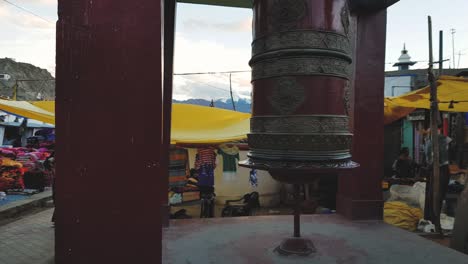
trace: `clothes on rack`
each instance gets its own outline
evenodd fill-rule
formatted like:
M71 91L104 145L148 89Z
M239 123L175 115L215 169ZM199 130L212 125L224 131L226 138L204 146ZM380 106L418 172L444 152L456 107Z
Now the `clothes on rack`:
M252 169L250 172L249 181L252 187L254 187L254 188L258 187L258 186L257 170L256 169Z
M207 165L202 165L199 170L198 181L198 186L214 186L214 169L215 169L212 165L206 164Z
M172 148L169 154L170 158L169 163L169 187L178 187L185 186L187 182L187 178L189 174L188 157L188 150L181 148Z
M214 186L214 171L216 167L216 153L213 148L198 148L195 161L195 168L198 172L198 186Z
M225 181L233 181L235 178L237 171L237 164L240 159L239 154L239 149L237 146L229 147L224 144L219 146L218 153L222 156L223 160L223 177Z
M203 165L210 165L214 168L216 168L216 155L217 155L213 148L199 148L197 151L195 163L195 169L199 170Z

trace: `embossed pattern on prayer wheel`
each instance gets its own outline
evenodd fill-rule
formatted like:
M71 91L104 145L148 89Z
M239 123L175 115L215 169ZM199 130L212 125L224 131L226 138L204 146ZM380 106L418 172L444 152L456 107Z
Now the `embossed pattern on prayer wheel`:
M349 81L351 72L352 50L349 34L350 18L349 8L346 0L255 0L254 5L254 40L252 44L252 58L250 62L252 69L253 101L253 116L251 120L251 132L248 136L250 150L249 159L259 161L324 162L331 161L342 162L351 159L350 151L352 142L352 135L349 130L349 121L348 114L350 105L349 100L350 94Z

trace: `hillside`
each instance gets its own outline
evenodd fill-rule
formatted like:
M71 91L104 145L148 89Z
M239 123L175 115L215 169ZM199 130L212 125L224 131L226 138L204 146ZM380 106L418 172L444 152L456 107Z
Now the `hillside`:
M8 81L0 80L0 96L12 98L13 92L13 88L17 80L30 80L28 81L18 81L18 89L17 100L25 100L29 101L38 100L39 93L44 100L55 100L55 84L54 77L46 70L30 64L17 62L9 58L0 59L0 74L9 74L12 78ZM241 99L235 102L236 106L236 111L247 113L251 113L251 105L249 101ZM195 105L210 106L211 101L200 99L190 99L182 101L173 100L174 103L194 104ZM232 102L229 100L218 100L214 102L215 107L224 109L233 110Z
M12 78L8 81L0 80L0 96L12 98L13 92L13 88L17 80L27 80L25 81L18 81L17 100L37 100L39 95L46 100L55 100L55 82L53 76L46 70L30 64L17 62L8 58L0 59L0 74L9 74Z

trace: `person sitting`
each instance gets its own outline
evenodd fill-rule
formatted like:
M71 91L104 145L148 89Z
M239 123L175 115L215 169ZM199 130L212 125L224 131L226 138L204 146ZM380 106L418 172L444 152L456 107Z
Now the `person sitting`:
M409 150L406 146L400 150L400 151L398 159L396 160L395 161L392 167L395 174L394 178L415 178L415 171L417 167L417 165L411 158L409 154Z

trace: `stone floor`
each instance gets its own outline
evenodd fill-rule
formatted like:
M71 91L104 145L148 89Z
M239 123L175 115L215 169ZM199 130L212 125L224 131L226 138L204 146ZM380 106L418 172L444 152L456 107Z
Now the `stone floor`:
M308 215L302 217L302 236L312 239L318 251L315 255L307 257L282 257L276 254L274 250L281 240L291 235L293 228L291 216L267 216L240 218L197 219L187 220L175 220L171 222L170 228L164 230L163 246L163 264L215 264L219 263L228 264L254 263L269 264L304 264L309 263L320 264L324 263L355 264L367 263L372 264L416 264L437 263L468 264L467 256L411 233L377 221L367 222L351 222L337 215Z
M274 249L282 238L289 236L292 231L292 216L263 216L257 217L173 220L170 228L164 230L163 253L163 263L168 264L232 264L254 263L263 264L275 263L293 264L312 263L317 264L324 263L357 264L366 263L391 264L396 263L400 264L437 263L464 264L468 263L468 256L462 254L413 234L379 222L351 222L337 215L303 215L302 235L313 240L318 251L315 255L306 258L296 257L281 257L274 253ZM53 209L49 209L32 215L27 216L5 225L0 226L0 264L53 264L54 232L50 221Z
M53 263L54 249L54 229L51 224L51 216L54 209L50 209L26 216L25 216L13 222L0 226L0 264L44 264Z

